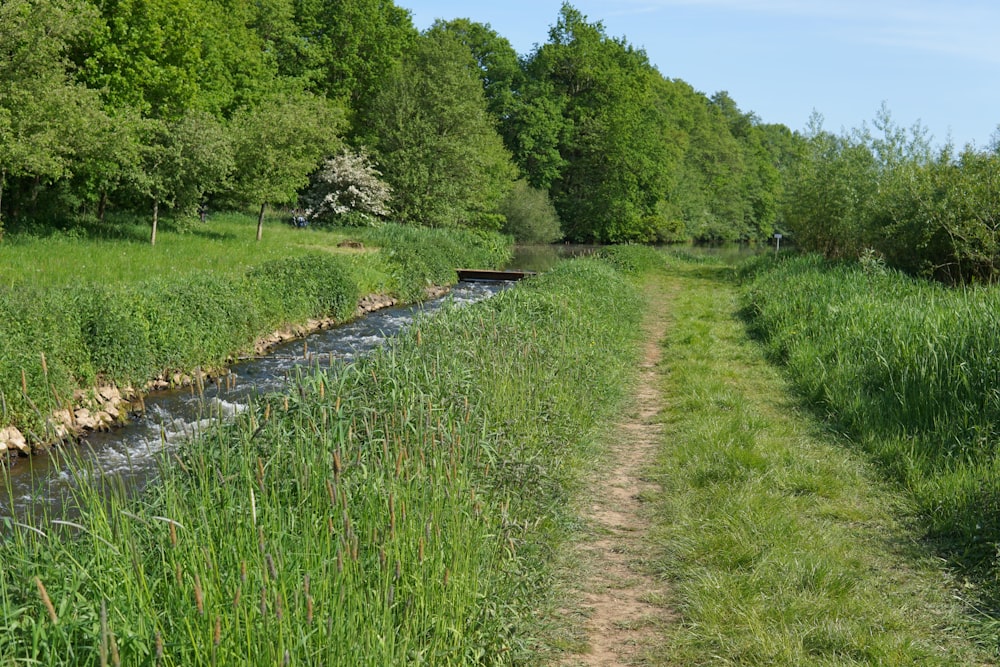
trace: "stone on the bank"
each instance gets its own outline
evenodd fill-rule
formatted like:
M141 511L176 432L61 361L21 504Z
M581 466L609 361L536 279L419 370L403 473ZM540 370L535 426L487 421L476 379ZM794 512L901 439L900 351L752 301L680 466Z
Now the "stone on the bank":
M9 426L0 430L0 443L2 443L6 450L16 450L26 454L30 454L30 448L21 432L15 427Z
M78 408L74 413L76 423L79 428L86 430L95 430L98 425L97 421L87 408Z
M108 404L106 403L115 404L121 402L121 394L119 390L112 386L105 386L100 388L98 393L99 399L102 404Z
M102 410L97 413L94 418L98 429L103 429L110 428L113 422L113 419L107 411Z

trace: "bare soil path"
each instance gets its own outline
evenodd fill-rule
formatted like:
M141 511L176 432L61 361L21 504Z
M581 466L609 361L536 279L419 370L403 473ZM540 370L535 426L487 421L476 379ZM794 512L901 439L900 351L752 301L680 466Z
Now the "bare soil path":
M582 577L573 587L578 612L584 619L586 652L564 656L559 664L565 666L607 667L642 664L659 630L672 621L673 614L667 605L668 585L647 574L646 564L650 547L646 538L651 525L643 501L661 492L659 486L643 477L653 462L660 444L661 428L658 417L662 408L658 367L666 326L669 297L653 286L647 288L648 309L644 324L644 344L632 405L608 436L606 461L596 470L589 485L590 495L582 510L584 521L589 525L589 539L579 542L573 555Z

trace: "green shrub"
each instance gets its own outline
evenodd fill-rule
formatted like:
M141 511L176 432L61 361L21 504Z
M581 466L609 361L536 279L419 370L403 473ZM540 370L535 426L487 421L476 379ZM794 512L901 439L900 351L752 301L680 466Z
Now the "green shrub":
M632 275L637 275L661 269L665 266L665 257L663 253L654 248L643 245L622 245L608 246L600 249L597 256L612 265L621 272Z
M518 243L529 244L543 244L555 242L563 237L557 212L546 191L533 188L523 179L515 183L514 187L501 204L500 211L506 220L503 228L504 232L512 236Z
M392 224L369 231L368 236L372 243L380 247L395 278L395 291L405 299L420 298L425 287L432 284L445 285L455 283L456 277L455 268L498 268L510 260L510 249L509 238L496 233L476 230L452 229L427 229Z
M21 287L14 290L0 290L0 399L3 424L15 423L23 429L41 435L44 431L44 416L56 408L65 407L78 383L91 381L95 375L80 329L79 308L72 290L46 290Z
M254 295L260 317L258 322L259 327L268 328L311 318L330 317L343 320L352 315L360 296L358 288L344 259L328 253L315 253L304 256L267 262L249 271L245 279L249 290Z
M154 375L157 370L155 357L150 342L149 322L140 306L144 296L130 288L122 286L109 287L97 285L89 285L78 289L82 334L88 350L93 368L106 378L118 384L141 383Z

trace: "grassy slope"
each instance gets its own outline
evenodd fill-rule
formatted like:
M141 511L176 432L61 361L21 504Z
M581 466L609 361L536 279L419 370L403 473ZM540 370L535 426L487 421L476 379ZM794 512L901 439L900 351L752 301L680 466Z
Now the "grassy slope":
M578 462L596 427L613 413L634 356L641 307L633 286L603 263L586 260L567 264L485 302L419 322L389 348L348 366L298 379L288 397L273 397L185 449L179 465L165 465L164 480L136 503L116 496L106 504L96 490L82 493L79 527L42 524L42 532L8 523L0 549L0 614L9 627L0 636L0 665L15 660L45 665L99 664L101 654L118 650L123 664L201 665L246 664L456 665L525 662L525 632L539 594L548 584L549 555L560 535Z
M254 340L284 326L327 317L343 320L353 314L359 294L388 292L407 300L419 299L428 284L451 284L456 278L453 268L463 265L497 266L510 256L506 238L456 230L418 230L390 224L376 229L323 230L295 229L275 221L266 228L263 242L255 243L253 219L245 216L217 216L185 233L162 233L155 248L139 238L140 224L114 226L111 237L81 238L71 231L41 238L8 236L0 248L0 427L13 424L44 439L46 414L66 406L75 389L103 381L139 386L159 373L219 368L229 356L252 348ZM362 241L370 252L348 251L337 246L345 237Z
M835 434L822 428L799 404L781 373L766 362L759 346L748 338L738 314L739 303L732 270L722 263L671 260L669 272L656 276L657 289L673 295L662 369L666 430L661 461L651 474L664 490L651 504L658 524L651 537L658 555L649 568L672 582L678 619L643 663L658 665L965 665L990 663L990 655L969 638L971 622L943 565L919 540L908 499L888 485ZM564 627L547 630L550 645L574 647L573 631ZM579 577L571 564L565 578Z

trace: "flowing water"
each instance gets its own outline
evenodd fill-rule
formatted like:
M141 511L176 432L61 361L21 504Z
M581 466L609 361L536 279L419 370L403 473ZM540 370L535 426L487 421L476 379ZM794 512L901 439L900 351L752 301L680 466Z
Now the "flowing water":
M0 516L39 514L57 516L66 513L65 500L77 483L95 483L90 475L101 475L129 489L141 488L155 477L163 456L215 421L244 410L253 396L282 390L290 376L300 367L349 362L375 348L410 324L417 316L435 311L446 303L469 304L489 297L506 287L507 283L483 282L463 282L455 286L447 296L425 303L384 309L338 327L317 332L305 338L278 347L265 356L244 361L232 366L230 375L199 389L193 386L182 390L156 392L146 397L144 413L133 416L129 424L111 431L88 434L77 447L60 448L22 460L0 477Z

